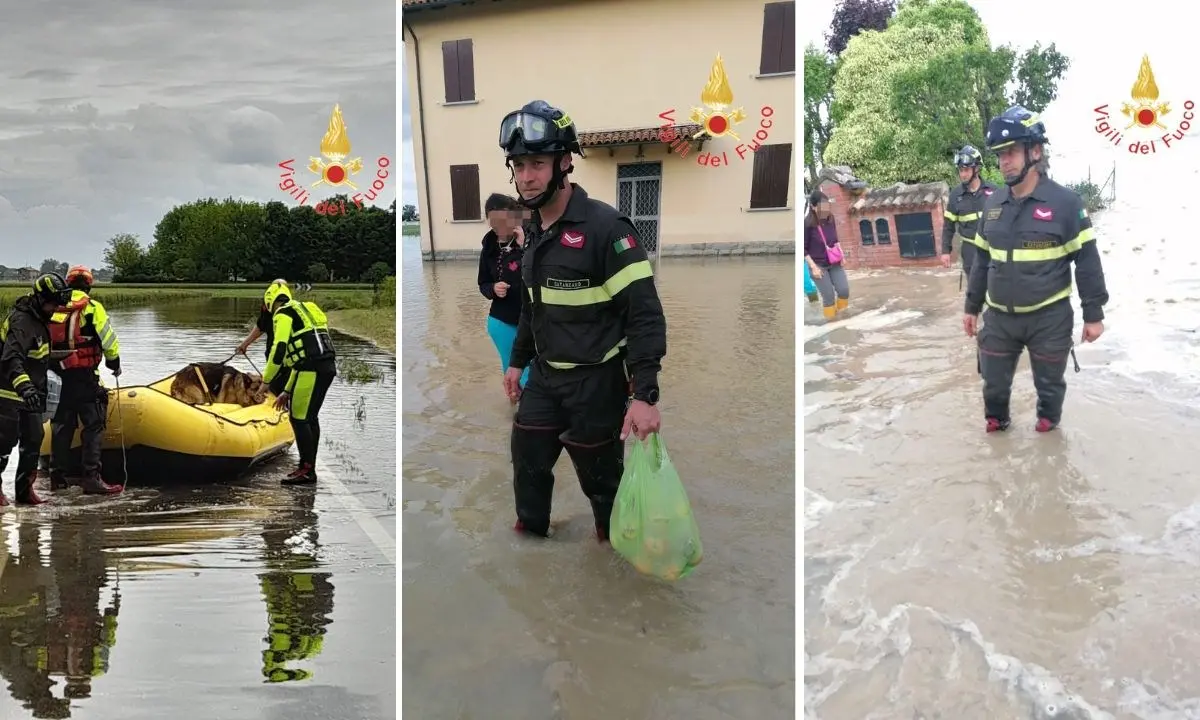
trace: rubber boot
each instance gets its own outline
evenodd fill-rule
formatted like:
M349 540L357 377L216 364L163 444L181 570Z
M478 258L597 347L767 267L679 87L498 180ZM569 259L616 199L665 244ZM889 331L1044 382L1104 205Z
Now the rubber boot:
M593 512L597 541L608 542L610 520L624 468L624 448L622 443L616 441L593 447L587 447L565 443L567 451L575 468L582 490L589 499Z
M843 312L847 310L848 306L848 298L837 298L835 307L837 312Z
M823 312L825 319L830 321L834 319L836 315L837 310L835 306L829 306L827 307L823 307Z
M103 481L99 473L90 473L84 475L81 481L81 485L85 494L109 495L119 493L123 491L124 487L120 485L111 485Z
M315 466L311 463L305 462L298 469L281 480L281 485L302 485L315 484L317 481L317 474L315 470Z
M26 461L26 456L19 456L16 473L14 499L16 504L34 506L42 504L46 501L38 496L34 488L34 483L37 477L38 457L34 456Z
M1010 421L1006 419L1001 419L992 417L988 417L986 420L986 425L985 429L987 433L1000 432L1006 431L1010 425Z
M1043 417L1038 419L1035 427L1035 431L1041 433L1049 432L1053 430L1057 427L1057 423Z
M8 456L0 457L0 483L2 483L2 479L3 473L9 462ZM0 485L0 507L7 507L10 503L4 494L2 489L2 485Z

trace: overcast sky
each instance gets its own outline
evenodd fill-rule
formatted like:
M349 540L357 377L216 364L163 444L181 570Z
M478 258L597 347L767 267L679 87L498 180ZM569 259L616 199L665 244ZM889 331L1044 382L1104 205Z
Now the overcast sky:
M1170 102L1171 112L1163 118L1170 131L1177 127L1185 99L1200 102L1200 81L1194 80L1193 31L1189 22L1170 22L1177 5L1161 0L1141 0L1133 14L1094 12L1088 4L1039 0L968 0L982 18L994 46L1010 43L1022 50L1039 41L1045 46L1052 41L1073 63L1060 85L1058 97L1043 114L1051 144L1051 169L1056 180L1069 183L1086 177L1089 165L1098 185L1116 162L1123 189L1158 188L1168 167L1181 168L1200 159L1200 134L1193 133L1172 148L1147 156L1132 156L1125 150L1116 151L1095 132L1093 108L1107 102L1121 127L1128 123L1119 115L1121 102L1129 102L1130 89L1136 80L1142 55L1148 53L1162 101ZM812 0L802 4L805 9L800 24L801 43L823 45L835 4L833 0ZM1153 139L1167 132L1132 129L1126 135Z
M340 103L353 155L364 158L361 188L369 184L379 154L396 160L396 3L373 0L347 0L332 5L314 0L256 3L239 0L119 0L107 3L75 0L35 3L5 0L0 27L0 264L38 266L44 257L99 267L107 239L117 232L137 233L148 244L158 221L172 206L207 196L292 201L278 190L278 162L294 157L303 168L316 155L334 103ZM396 197L395 176L376 203L385 207Z

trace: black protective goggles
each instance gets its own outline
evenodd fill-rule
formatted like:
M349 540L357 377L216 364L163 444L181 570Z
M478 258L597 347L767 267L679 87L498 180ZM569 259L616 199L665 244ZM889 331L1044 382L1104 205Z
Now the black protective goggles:
M520 139L527 147L534 149L552 144L560 140L559 126L565 127L570 125L570 119L565 115L558 121L553 121L536 114L518 111L511 113L505 117L501 124L499 139L499 143L502 148L509 148L516 139L519 131Z

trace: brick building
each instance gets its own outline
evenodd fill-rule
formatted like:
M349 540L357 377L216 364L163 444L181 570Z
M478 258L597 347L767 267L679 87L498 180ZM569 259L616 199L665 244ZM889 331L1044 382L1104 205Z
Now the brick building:
M898 183L884 188L870 188L846 166L830 166L822 169L818 176L820 190L832 200L836 227L845 258L844 265L849 269L934 266L938 264L945 205L948 200L949 187L943 182L910 185Z

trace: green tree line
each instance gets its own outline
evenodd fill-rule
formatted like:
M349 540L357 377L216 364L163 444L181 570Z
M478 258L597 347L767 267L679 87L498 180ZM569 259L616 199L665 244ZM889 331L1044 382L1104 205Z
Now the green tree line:
M114 270L113 282L148 283L259 281L285 276L289 281L378 283L382 277L395 274L396 202L386 210L368 205L359 207L346 195L337 195L313 206L290 206L273 200L264 204L252 201L206 198L172 208L156 225L153 241L146 247L137 235L119 234L109 240L103 262Z
M943 181L958 183L952 159L954 152L967 143L984 151L986 177L1000 181L994 157L984 150L984 135L989 119L1017 102L1038 113L1057 97L1058 84L1071 63L1051 43L1044 48L1039 42L1022 51L1008 45L993 47L978 13L964 0L862 0L860 0L840 0L823 49L809 44L804 61L805 165L812 180L822 165L849 165L857 176L873 185Z

